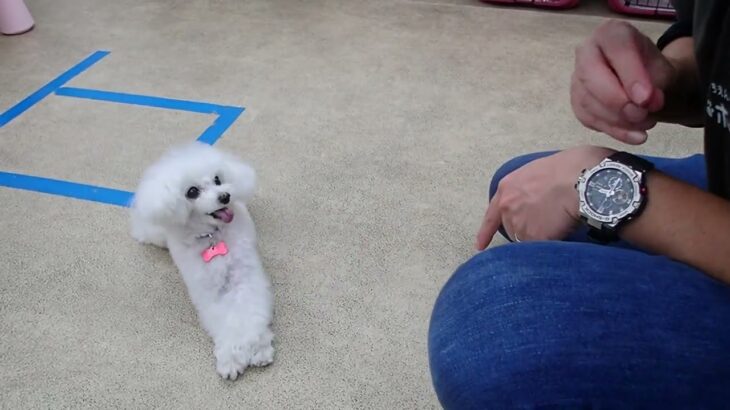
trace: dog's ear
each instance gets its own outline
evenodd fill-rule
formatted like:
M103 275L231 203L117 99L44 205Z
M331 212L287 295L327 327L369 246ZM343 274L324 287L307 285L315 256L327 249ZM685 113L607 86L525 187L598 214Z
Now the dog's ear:
M132 199L131 205L132 211L136 217L159 225L184 224L189 214L189 209L188 204L184 197L184 193L178 192L174 187L154 178L144 179L139 186Z
M236 158L230 156L226 158L226 164L225 177L233 186L236 196L237 196L245 201L251 200L255 193L257 184L257 176L255 170L248 163L241 161Z

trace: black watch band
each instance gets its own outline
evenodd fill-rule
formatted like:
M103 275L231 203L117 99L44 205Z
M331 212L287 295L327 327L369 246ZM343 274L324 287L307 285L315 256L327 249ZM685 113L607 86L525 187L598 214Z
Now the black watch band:
M654 168L654 164L651 162L640 157L626 152L621 151L615 153L608 157L610 160L622 163L640 172L648 172Z
M618 241L619 239L618 235L616 230L600 229L595 228L589 225L588 228L587 235L592 239L596 241L604 244Z

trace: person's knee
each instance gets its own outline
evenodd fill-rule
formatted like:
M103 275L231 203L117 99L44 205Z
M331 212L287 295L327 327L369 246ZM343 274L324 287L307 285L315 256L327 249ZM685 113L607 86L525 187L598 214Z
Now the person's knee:
M525 368L534 365L521 359L526 353L525 347L519 340L519 329L513 329L508 315L503 314L506 306L513 305L515 301L524 300L523 287L511 284L513 276L524 272L515 271L513 263L515 250L503 246L490 249L476 256L459 268L444 286L435 303L429 328L428 351L432 382L441 405L445 408L483 408L485 404L496 409L508 405L510 399L520 395L512 389L525 381L512 378L530 372ZM511 347L521 346L518 350Z
M474 264L474 258L457 270L447 282L437 297L432 313L428 334L428 357L433 386L439 401L444 409L455 408L468 408L468 401L471 397L472 371L469 367L476 362L468 359L473 346L463 339L462 331L468 324L470 302L473 298L470 291L476 285Z
M544 378L559 374L562 370L551 358L551 352L572 350L564 343L571 343L555 333L560 331L559 321L545 320L552 314L545 306L545 298L539 295L551 281L554 272L542 269L543 263L540 256L554 254L553 244L541 243L508 245L492 248L474 257L459 268L444 286L435 303L429 328L428 351L432 382L438 398L444 408L501 408L514 406L520 402L529 404L547 397L539 390ZM560 339L560 343L548 342Z

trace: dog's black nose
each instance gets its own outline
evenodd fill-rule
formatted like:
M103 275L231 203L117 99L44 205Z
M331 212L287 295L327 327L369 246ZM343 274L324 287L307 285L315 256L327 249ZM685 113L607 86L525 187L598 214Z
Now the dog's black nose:
M228 193L223 193L219 195L218 200L223 204L228 204L230 200L230 194Z

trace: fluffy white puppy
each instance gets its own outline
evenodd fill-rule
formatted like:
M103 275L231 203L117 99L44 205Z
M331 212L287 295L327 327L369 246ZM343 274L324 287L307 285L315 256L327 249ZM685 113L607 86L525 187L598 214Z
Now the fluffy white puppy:
M204 143L197 142L189 145L173 148L145 171L131 205L131 231L133 238L140 242L168 249L183 278L190 298L196 309L200 323L213 340L217 371L223 378L234 380L249 366L266 366L274 360L273 334L270 328L273 313L271 285L258 256L255 227L246 205L253 194L256 183L255 171L245 163Z

